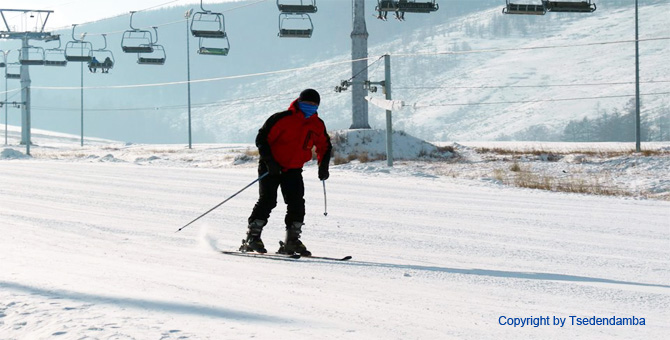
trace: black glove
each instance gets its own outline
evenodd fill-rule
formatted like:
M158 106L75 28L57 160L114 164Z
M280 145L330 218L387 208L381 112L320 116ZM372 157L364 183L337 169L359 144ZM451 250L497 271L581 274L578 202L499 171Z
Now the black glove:
M265 164L267 169L270 176L277 176L281 174L281 167L276 161L272 160L270 161L266 161Z
M326 162L325 167L323 164L319 166L318 176L320 180L327 180L329 177L329 170Z

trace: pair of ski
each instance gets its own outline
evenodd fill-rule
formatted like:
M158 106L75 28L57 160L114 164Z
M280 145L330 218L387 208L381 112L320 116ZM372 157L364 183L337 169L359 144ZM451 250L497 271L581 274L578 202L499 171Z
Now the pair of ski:
M267 253L246 252L238 251L230 251L222 250L221 253L223 254L236 256L249 257L255 257L272 259L279 260L285 260L312 259L318 260L339 261L347 261L352 258L351 256L339 257L312 256L302 256L298 254L289 254Z

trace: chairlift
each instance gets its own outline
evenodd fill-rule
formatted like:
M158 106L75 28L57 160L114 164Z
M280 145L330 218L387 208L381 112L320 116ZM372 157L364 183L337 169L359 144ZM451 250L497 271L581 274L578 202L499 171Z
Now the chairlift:
M506 0L506 7L503 8L502 12L505 14L510 14L533 15L542 15L546 14L547 9L546 9L544 0L542 4L518 4L510 3L510 0Z
M316 0L307 1L299 0L299 4L293 3L287 3L287 1L283 1L277 0L277 4L278 8L281 13L293 14L310 13L317 13Z
M439 10L439 6L436 2L436 0L428 1L402 0L378 0L378 3L375 9L378 13L377 19L378 18L385 21L387 18L388 12L395 11L395 17L399 20L404 20L404 16L406 12L411 13L428 13Z
M401 0L397 1L397 7L398 11L402 12L413 13L428 13L439 10L439 6L436 2L436 0L428 1Z
M147 30L143 30L132 27L132 21L135 11L130 11L130 30L127 30L123 33L121 41L121 45L123 52L128 53L153 53L153 48L152 44L153 42L153 37L151 32Z
M45 61L45 53L43 47L31 46L27 46L19 49L19 63L22 65L35 66L39 66L44 65Z
M194 14L192 18L190 27L192 35L195 37L204 38L227 38L227 35L225 31L225 19L222 13L212 12L203 8L201 0L200 6L202 11Z
M110 69L112 69L114 65L114 57L112 51L107 49L107 45L106 34L102 34L104 41L104 47L99 49L92 50L92 60L88 64L89 70L94 73L99 69L101 70L101 73L108 73Z
M161 45L155 44L151 46L153 51L152 53L138 53L138 57L137 62L138 64L151 65L164 65L166 58L166 54L163 46Z
M6 79L21 79L20 65L17 61L13 63L7 63L6 68Z
M543 1L548 11L553 12L560 12L583 13L590 13L596 11L596 4L591 2L591 0L586 1Z
M65 57L66 61L73 62L89 62L92 58L92 53L93 47L91 43L83 40L86 33L82 34L81 39L76 39L74 34L75 28L78 24L74 24L72 30L72 38L73 40L66 43L65 52Z
M278 37L297 38L310 38L313 32L313 24L309 14L297 14L281 13L279 16L279 30ZM301 22L308 22L310 27L304 27L306 26L296 28L286 27L286 23L291 20L297 20Z
M212 40L205 45L203 42L206 38L200 38L199 44L199 48L197 53L203 55L226 56L228 55L230 48L229 39L222 40L225 42L225 46L214 46L210 43L215 41ZM219 41L222 39L217 39L215 40Z
M61 41L59 36L57 40L58 42L58 47L54 48L46 49L45 52L45 61L44 66L67 66L67 61L65 58L65 50L61 48Z
M143 53L138 53L138 57L137 62L138 64L149 65L164 65L166 58L166 53L164 47L161 45L157 44L158 38L157 27L153 27L156 34L156 41L150 44L151 48L151 52Z

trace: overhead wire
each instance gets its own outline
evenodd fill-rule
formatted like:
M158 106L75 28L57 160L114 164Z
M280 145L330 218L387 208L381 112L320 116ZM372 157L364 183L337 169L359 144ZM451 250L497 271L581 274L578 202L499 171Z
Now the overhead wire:
M333 66L345 63L351 63L364 60L369 60L375 58L379 58L374 62L366 66L366 68L350 78L349 81L353 79L381 59L384 56L376 57L371 57L321 64L315 64L303 67L248 74L241 75L210 78L195 80L191 80L191 83L207 82L231 79L235 79L259 76L276 74L296 71L329 66ZM554 45L531 47L523 47L500 49L493 49L462 51L423 53L403 54L392 54L392 56L409 57L413 57L429 55L462 54L483 53L509 51L528 50L548 48L557 48L580 47L592 45L596 45L615 44L627 42L635 42L635 40L623 40L617 41L583 44L561 45ZM84 89L124 88L129 88L158 86L175 85L188 83L188 81L177 81L173 82L169 82L145 84L127 85L116 85L102 86L84 87ZM82 87L32 87L36 89L61 90L78 90ZM666 40L670 40L670 37L659 37L655 38L640 39L639 41Z
M637 42L633 39L631 40L621 40L575 44L553 45L525 47L507 48L485 49L463 51L450 51L428 52L406 53L397 53L391 54L391 56L402 57L429 56L430 55L457 55L464 54L487 53L498 52L521 51L543 49L563 48L574 47L584 47L600 45L631 43ZM638 42L642 42L664 40L670 40L670 37L654 37L648 38L637 39Z
M295 99L296 92L292 91L290 92L286 92L270 95L266 95L250 97L231 99L217 101L192 104L191 107L206 107L223 104L230 104L254 102L258 103L274 101L281 99ZM181 104L179 105L173 105L131 108L121 108L87 109L87 111L97 111L101 112L108 111L136 111L157 110L164 109L168 110L173 109L183 109L189 106L185 104ZM74 111L79 111L81 108L72 108L33 106L33 108L40 110L51 110ZM317 88L317 90L324 90L324 88Z
M182 23L189 19L179 19L179 20L143 27L146 29L156 27L162 27ZM225 10L221 11L221 13L226 13L242 8L255 5L266 1L268 0L259 0L249 4L242 5ZM175 0L157 5L132 12L138 13L150 10L156 8L162 7L175 2L184 1L182 0ZM105 18L99 20L86 22L77 25L80 25L78 26L90 24L112 19L117 18L128 15L128 13L125 13L114 16ZM121 34L127 31L127 29L122 30L108 32L98 33L89 33L88 36L109 35ZM69 29L72 27L71 26L67 27L56 28L52 30L62 30Z
M588 46L629 43L635 42L637 40L618 40L612 41L586 43L508 48L471 50L467 51L446 51L390 54L397 57L414 57L436 55L453 55L531 50L559 48L584 47ZM248 74L192 80L191 83L199 83L261 76L291 72L308 69L331 66L371 59L376 57L369 57L352 60L312 65L303 67ZM614 82L610 83L572 84L540 85L527 85L460 87L456 86L444 87L440 86L436 87L394 87L398 89L429 89L452 88L506 88L568 86L595 86L632 84L632 82ZM428 106L484 105L489 104L522 103L528 102L573 100L607 98L628 97L628 95L611 96L553 99L526 101L460 104L456 103L433 105ZM149 87L185 84L189 81L167 82L146 84L124 85L92 86L83 89L115 89ZM54 90L81 90L83 87L32 87L33 89ZM352 80L383 58L383 55L347 80ZM670 37L652 37L639 39L639 42L666 40L670 40ZM174 0L134 12L140 12L163 6L181 0ZM255 5L267 0L260 0L254 3L242 5L223 12L228 12L241 8ZM170 25L183 22L188 19L184 19L162 24L154 27ZM670 81L649 81L646 83L666 83ZM96 34L113 34L125 31L102 33ZM104 20L122 16L118 15Z
M237 79L269 75L292 72L316 68L328 67L343 64L359 61L368 60L375 57L367 57L358 59L327 63L319 64L315 64L307 66L294 68L263 72L239 75L229 76L210 78L191 80L190 83L199 83L233 79ZM186 84L190 81L175 81L173 82L154 83L146 84L124 85L116 85L94 86L85 87L82 89L109 89L132 88L149 87L175 85ZM52 90L79 90L83 88L79 86L67 87L56 87L32 86L31 89Z
M564 84L554 84L532 85L506 85L491 86L487 85L479 86L394 86L393 89L396 90L401 89L405 90L418 89L478 89L501 88L534 88L557 87L575 87L598 86L627 85L635 84L635 82L605 82L601 83L586 83ZM666 83L670 83L670 80L652 80L650 81L641 81L639 82L645 84Z
M193 104L190 106L195 107L208 107L216 105L242 103L254 102L259 103L278 100L284 98L291 98L295 96L296 92L284 92L279 94L248 97L224 100ZM149 107L125 108L111 108L91 109L87 109L87 111L96 111L100 112L111 111L141 111L165 109L167 110L176 109L183 109L189 106L185 104L178 105L155 106ZM40 110L51 110L74 111L79 111L81 108L66 108L50 107L34 106L33 108Z
M635 97L635 93L630 95L616 95L606 96L584 97L565 98L547 99L526 100L514 101L487 102L469 103L455 103L433 104L423 104L417 103L413 105L406 105L416 108L435 107L458 106L492 105L509 104L523 104L527 103L550 102L570 101L577 100L581 100L604 99L616 98ZM641 93L640 96L665 95L670 94L670 92L659 92L655 93Z

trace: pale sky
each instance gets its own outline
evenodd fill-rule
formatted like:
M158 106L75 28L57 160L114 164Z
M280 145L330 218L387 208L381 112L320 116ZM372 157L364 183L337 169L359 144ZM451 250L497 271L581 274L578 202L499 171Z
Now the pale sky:
M53 10L48 19L46 27L47 31L57 28L66 28L74 24L80 24L134 11L162 7L186 5L191 5L197 9L200 4L200 0L111 0L97 0L1 0L0 9ZM32 30L40 22L37 17L33 18L23 14L6 12L5 16L9 25L18 31ZM242 0L204 0L204 4L240 1ZM5 30L4 23L0 20L0 31ZM276 0L265 0L274 2Z

